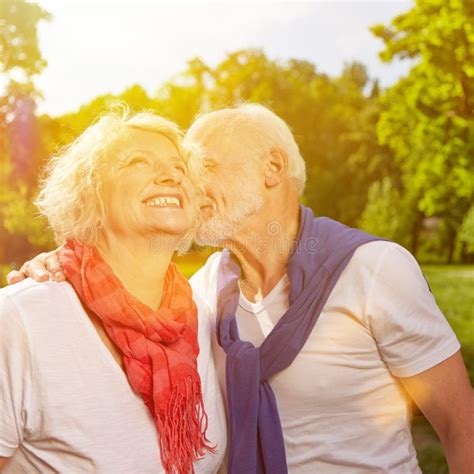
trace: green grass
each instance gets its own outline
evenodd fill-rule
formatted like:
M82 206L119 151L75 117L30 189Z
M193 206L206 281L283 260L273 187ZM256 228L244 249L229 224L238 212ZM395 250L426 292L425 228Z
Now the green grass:
M473 329L474 317L474 266L436 265L423 266L423 271L439 306L448 320L461 343L463 355L472 384L474 380L474 333ZM442 447L437 436L426 419L422 416L416 416L413 421L412 432L420 466L424 474L447 474L448 470Z
M451 265L447 266L433 265L423 266L423 271L439 306L448 320L461 343L463 355L466 362L472 383L474 382L474 275L474 266L467 266Z

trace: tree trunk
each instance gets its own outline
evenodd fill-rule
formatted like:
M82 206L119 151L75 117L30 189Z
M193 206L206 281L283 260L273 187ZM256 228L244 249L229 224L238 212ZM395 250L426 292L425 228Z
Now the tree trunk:
M417 212L415 219L415 221L413 225L411 234L410 251L416 259L418 250L419 244L419 238L422 225L423 217L423 215L419 212Z
M468 263L468 256L467 247L467 243L463 241L461 245L461 263Z
M448 231L448 252L447 263L452 265L456 243L457 232L455 228L450 228Z

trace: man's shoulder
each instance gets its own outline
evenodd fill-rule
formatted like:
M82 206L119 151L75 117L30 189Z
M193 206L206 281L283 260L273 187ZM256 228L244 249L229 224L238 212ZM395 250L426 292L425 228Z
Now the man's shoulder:
M416 262L412 254L402 246L392 241L376 240L364 244L357 248L352 259L355 264L367 267L376 267L387 261L397 260L401 266L409 262Z
M416 275L417 278L422 277L421 271L418 263L412 254L402 246L394 242L379 240L366 243L357 248L352 257L344 272L345 278L354 279L364 282L367 287L372 286L374 279L382 277L386 281L393 281L404 276L411 275Z

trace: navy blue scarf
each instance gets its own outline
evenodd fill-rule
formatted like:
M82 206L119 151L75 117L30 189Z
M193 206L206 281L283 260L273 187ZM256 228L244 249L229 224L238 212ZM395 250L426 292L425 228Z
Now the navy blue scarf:
M226 379L230 440L228 467L228 474L251 474L255 473L284 474L288 473L282 429L275 397L268 381L272 376L291 365L311 333L330 294L355 251L362 244L381 239L349 227L325 217L315 218L311 210L301 206L300 227L294 251L287 264L287 272L290 281L289 308L259 348L248 342L240 340L235 315L238 305L240 292L238 284L240 268L227 249L223 252L219 268L217 288L218 294L218 341L226 353Z

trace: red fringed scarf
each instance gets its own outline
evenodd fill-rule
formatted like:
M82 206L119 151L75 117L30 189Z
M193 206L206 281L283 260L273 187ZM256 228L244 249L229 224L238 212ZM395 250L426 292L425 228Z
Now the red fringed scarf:
M160 437L161 459L167 473L187 474L194 471L193 464L207 450L213 452L206 438L207 416L204 409L199 375L197 369L197 356L199 351L197 310L189 283L179 272L175 265L171 262L165 277L162 301L159 309L154 311L133 297L123 286L106 262L102 259L97 250L78 241L69 241L61 250L59 257L68 279L83 303L101 319L109 336L122 353L125 370L131 386L143 399L152 414Z

